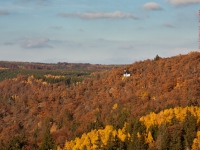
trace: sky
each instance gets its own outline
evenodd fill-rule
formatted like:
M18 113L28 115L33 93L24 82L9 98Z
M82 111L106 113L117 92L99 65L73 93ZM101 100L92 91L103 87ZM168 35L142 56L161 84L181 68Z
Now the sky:
M186 54L192 51L198 51L198 41L199 29L198 14L200 7L200 0L156 0L152 1L146 0L0 0L0 61L13 61L34 62L55 63L59 62L80 63L103 64L131 64L137 61L148 59L153 59L157 54L161 57L169 57L181 54Z

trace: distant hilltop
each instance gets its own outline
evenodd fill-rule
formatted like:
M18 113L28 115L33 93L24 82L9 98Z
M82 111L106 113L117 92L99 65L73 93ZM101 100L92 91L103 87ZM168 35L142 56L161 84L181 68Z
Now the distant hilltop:
M44 70L55 70L59 69L70 70L109 70L116 67L123 66L121 65L105 65L99 64L81 63L72 63L64 62L52 63L46 63L28 62L24 62L6 61L0 61L0 69L27 69Z

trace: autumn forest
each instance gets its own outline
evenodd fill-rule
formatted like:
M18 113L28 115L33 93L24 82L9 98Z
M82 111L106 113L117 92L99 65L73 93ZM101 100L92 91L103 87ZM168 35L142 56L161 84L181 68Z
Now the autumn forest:
M175 56L168 58L163 58L157 55L154 59L150 59L135 62L129 65L109 65L72 63L60 62L56 64L52 64L21 62L12 62L0 61L0 150L88 150L191 150L200 150L200 52L191 52L187 54ZM130 77L123 77L124 70L130 73Z

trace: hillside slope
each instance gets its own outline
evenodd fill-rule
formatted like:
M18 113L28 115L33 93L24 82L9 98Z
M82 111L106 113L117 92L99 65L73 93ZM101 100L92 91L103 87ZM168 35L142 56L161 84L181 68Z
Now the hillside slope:
M133 64L108 71L93 73L91 77L80 83L75 84L68 87L65 83L45 84L32 77L18 75L17 79L8 79L0 82L0 120L0 139L4 141L8 141L13 137L20 136L23 132L26 136L27 140L25 145L27 149L35 147L41 146L47 129L49 129L55 143L62 146L66 140L71 140L85 132L94 129L99 129L104 127L109 124L114 126L114 128L122 128L125 122L135 117L139 117L150 112L157 112L166 108L191 105L199 106L200 94L200 82L199 73L200 67L200 53L193 52L186 55L181 55L168 58L161 58L153 60L148 60L137 62ZM125 69L129 71L131 76L123 79L123 73Z
M123 128L116 129L111 125L106 125L105 129L92 130L91 132L85 133L79 138L74 139L76 140L66 141L63 150L81 149L119 149L135 150L142 149L165 149L163 150L172 149L190 149L195 150L200 148L200 132L198 128L200 121L200 108L196 106L192 106L188 107L176 107L173 109L166 109L162 111L157 114L153 112L145 116L142 116L139 120L125 122ZM58 147L58 150L62 148Z

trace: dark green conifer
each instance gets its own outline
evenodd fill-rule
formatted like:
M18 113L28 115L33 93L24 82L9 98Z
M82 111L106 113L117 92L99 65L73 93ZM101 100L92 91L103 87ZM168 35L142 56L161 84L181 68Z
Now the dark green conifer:
M45 127L46 127L43 137L42 143L40 147L40 150L48 150L53 149L51 150L56 149L56 146L53 140L52 136L50 132L50 126L51 118L47 118L45 121Z
M166 126L162 127L161 132L162 132L161 139L161 149L164 150L169 150L170 148L170 136L168 132L166 127L164 127Z
M183 122L184 137L184 141L185 149L187 148L191 149L193 141L196 135L197 120L195 116L190 113L192 112L187 111L186 116Z
M112 133L109 133L109 137L107 143L107 145L105 147L106 150L112 150L112 149L114 146L114 142L113 138Z
M170 150L182 150L183 148L183 139L184 141L183 136L183 132L182 127L179 123L178 125L174 125L173 128L171 135L170 146Z

